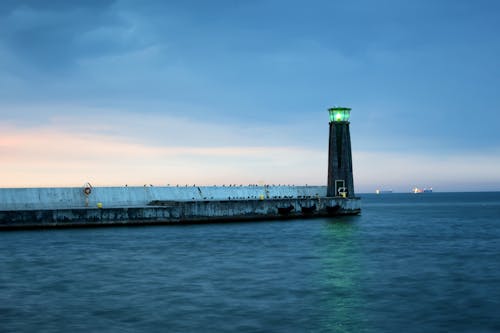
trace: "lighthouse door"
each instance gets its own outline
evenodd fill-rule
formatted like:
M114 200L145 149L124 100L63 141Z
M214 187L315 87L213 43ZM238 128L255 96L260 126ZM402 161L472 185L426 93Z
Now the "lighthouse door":
M335 180L335 196L339 196L341 195L339 191L340 190L345 188L345 181L343 180Z

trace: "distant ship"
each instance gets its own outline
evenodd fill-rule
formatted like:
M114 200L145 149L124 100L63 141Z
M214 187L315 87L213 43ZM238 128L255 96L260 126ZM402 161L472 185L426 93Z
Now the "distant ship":
M432 193L433 191L432 187L428 188L423 188L423 189L416 187L414 187L411 192L415 194L424 193Z
M380 189L376 189L375 193L378 194L382 194L393 193L393 190L391 189L384 190Z

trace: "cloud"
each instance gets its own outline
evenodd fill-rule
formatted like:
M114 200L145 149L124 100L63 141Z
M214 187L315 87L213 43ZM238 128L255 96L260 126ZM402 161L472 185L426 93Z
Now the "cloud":
M176 106L165 106L163 112L149 113L142 113L136 110L128 111L112 108L86 107L61 104L63 105L41 106L9 107L3 109L8 127L28 134L32 131L61 132L69 134L89 137L98 136L106 136L124 142L139 143L154 146L191 146L195 147L226 146L288 146L311 147L324 146L327 142L328 128L326 112L321 112L323 123L322 131L318 132L316 121L302 120L302 122L264 123L232 121L228 120L223 122L218 119L211 119L210 112L202 118L189 113L190 107ZM26 122L27 115L34 115L38 113L43 115L28 126ZM184 111L185 115L172 115ZM318 135L324 139L317 140ZM181 109L176 111L172 109Z
M77 61L85 58L129 52L147 47L150 43L146 38L135 30L133 24L120 14L114 6L114 1L79 2L55 1L21 1L14 5L8 6L1 13L0 28L3 32L0 36L1 43L11 54L15 54L25 68L19 68L20 72L29 75L39 72L47 74L60 75L66 71L74 69Z
M139 185L151 183L157 185L184 183L210 184L257 183L261 181L269 183L314 183L320 179L319 175L325 171L325 154L314 149L284 144L260 145L253 143L251 138L236 135L237 130L230 126L203 124L182 119L147 116L143 119L135 115L116 117L113 124L110 116L98 117L94 116L78 123L75 119L57 118L49 125L26 129L8 125L2 125L0 137L0 183L2 187L17 186L77 186L86 181L91 181L96 185ZM189 139L195 132L197 137Z

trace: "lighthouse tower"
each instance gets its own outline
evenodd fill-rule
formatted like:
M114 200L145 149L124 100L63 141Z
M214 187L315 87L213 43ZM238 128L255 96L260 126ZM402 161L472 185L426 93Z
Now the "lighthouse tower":
M349 126L350 108L340 107L328 108L329 116L329 146L328 169L328 176L327 197L336 197L355 198L354 190L352 160L350 133Z

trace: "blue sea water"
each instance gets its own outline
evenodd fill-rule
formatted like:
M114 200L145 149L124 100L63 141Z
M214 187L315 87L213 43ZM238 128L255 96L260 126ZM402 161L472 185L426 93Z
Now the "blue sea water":
M500 332L500 193L433 193L429 194L402 194L364 195L362 216L273 222L254 222L177 226L126 227L0 232L0 332L402 332Z

